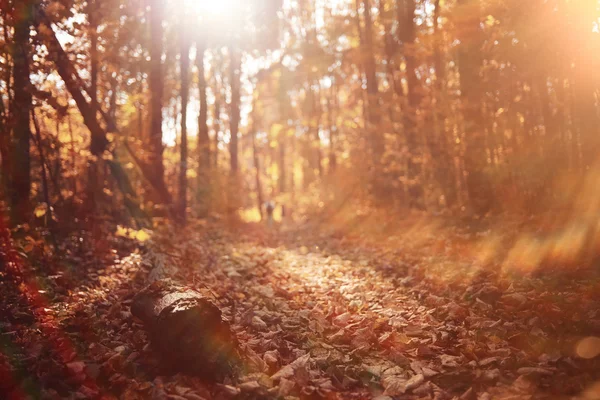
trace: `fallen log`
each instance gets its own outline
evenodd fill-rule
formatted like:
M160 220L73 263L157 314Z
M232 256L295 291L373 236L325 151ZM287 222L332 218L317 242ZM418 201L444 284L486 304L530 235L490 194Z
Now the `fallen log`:
M235 373L239 360L238 344L229 324L222 316L221 311L212 299L198 292L175 284L168 280L158 280L149 285L134 297L131 307L132 314L141 320L149 334L152 345L169 367L208 379L220 380Z

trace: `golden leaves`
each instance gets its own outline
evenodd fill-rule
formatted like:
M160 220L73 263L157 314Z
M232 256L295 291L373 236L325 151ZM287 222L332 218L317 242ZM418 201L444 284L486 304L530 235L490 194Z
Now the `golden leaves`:
M48 210L48 206L46 203L42 203L36 207L34 211L34 215L38 218L45 216Z
M136 230L118 225L116 233L115 231L116 236L129 238L140 241L140 242L144 242L150 239L150 235L147 230L142 229Z

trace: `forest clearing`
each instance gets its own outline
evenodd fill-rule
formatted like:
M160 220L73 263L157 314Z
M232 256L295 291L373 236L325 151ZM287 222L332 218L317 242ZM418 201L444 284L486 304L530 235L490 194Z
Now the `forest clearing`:
M376 399L469 400L600 399L600 0L589 0L0 0L0 399L26 399Z

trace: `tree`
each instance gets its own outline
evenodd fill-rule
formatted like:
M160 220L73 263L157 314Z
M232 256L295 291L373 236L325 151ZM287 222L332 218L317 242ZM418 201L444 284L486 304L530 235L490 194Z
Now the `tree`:
M360 34L361 46L362 52L364 56L364 70L366 78L368 101L368 122L367 131L369 131L373 166L374 166L373 179L373 183L376 194L381 198L383 182L381 182L382 172L382 167L381 162L385 149L385 145L379 125L381 120L380 111L380 100L376 70L376 65L374 53L375 45L373 38L373 23L371 15L371 5L370 0L363 0L364 33ZM359 9L357 0L357 11Z
M11 191L11 185L10 181L11 173L11 163L10 159L11 149L11 128L9 123L10 109L12 105L11 84L12 76L11 51L8 47L2 48L2 56L5 62L0 64L1 70L1 75L5 83L4 91L1 95L0 102L0 160L1 158L0 184L4 194L9 195ZM6 43L10 42L10 34L11 28L9 24L9 14L11 10L8 8L0 10L0 16L2 19L2 24L3 38ZM11 201L8 197L2 200Z
M165 182L165 173L163 161L163 135L162 137L164 80L162 59L163 53L163 24L164 0L151 0L150 11L150 71L149 78L150 102L150 116L149 155L146 167L148 171L147 177L156 192L156 203L166 205L171 204L171 196Z
M180 219L184 224L186 220L187 200L187 169L188 147L187 124L187 113L189 97L190 63L189 55L190 51L189 23L186 15L182 15L183 27L180 32L180 40L181 44L180 61L181 87L180 93L181 97L181 142L179 174L179 206L178 213Z
M349 3L300 0L295 7L282 6L279 0L245 2L220 14L198 8L169 7L177 0L146 0L132 3L124 0L8 1L0 11L0 34L7 45L0 47L0 148L3 188L9 203L30 209L23 197L33 202L76 205L89 203L81 200L103 198L98 214L121 200L134 215L146 207L170 205L173 192L175 216L182 218L187 207L204 217L228 194L230 211L256 203L253 191L241 190L260 181L266 195L286 201L293 198L299 208L349 197L370 206L398 206L439 211L468 209L479 215L509 209L534 211L559 199L573 202L575 190L555 191L558 176L566 175L576 188L592 175L600 147L600 83L595 72L600 67L597 0L546 0L489 2L475 1L357 0ZM198 139L193 172L189 168L190 112L198 112ZM198 33L186 30L187 21L203 27ZM194 64L189 59L191 45L197 46ZM190 88L198 71L198 90ZM32 136L32 114L38 128ZM37 35L28 34L32 23ZM144 196L138 204L136 190ZM37 13L25 13L35 5ZM187 179L196 171L199 179ZM30 139L36 148L29 153ZM232 178L222 185L225 174Z
M99 61L99 51L98 46L99 36L98 29L100 22L100 4L95 0L90 0L87 5L88 31L90 42L90 87L88 91L91 100L90 106L97 119L98 108L99 110L98 95ZM90 151L94 158L90 160L89 171L89 181L88 194L91 207L95 209L101 194L100 174L102 157L108 143L104 130L99 130L92 134L90 145Z
M457 201L457 193L455 171L453 156L451 150L451 133L447 131L446 125L448 110L448 103L446 89L447 85L446 66L446 61L444 58L444 47L443 32L441 28L441 4L440 0L436 0L434 4L433 21L433 59L435 74L434 97L435 95L433 110L434 115L433 119L435 136L430 139L429 147L433 164L434 172L437 182L443 189L445 200L445 204L449 207L453 207Z
M97 113L92 108L83 94L85 87L78 72L70 60L52 28L51 22L43 9L38 6L35 10L33 23L41 40L49 50L48 55L64 83L66 89L73 99L83 119L84 124L92 135L106 137L106 133L97 118ZM125 204L136 222L141 226L147 225L147 215L141 210L136 198L135 192L128 177L119 163L115 160L109 160L108 165L123 195ZM118 132L117 123L106 113L99 109L109 131ZM136 158L136 162L142 166L141 160Z
M32 84L30 78L30 31L33 21L34 2L30 0L14 2L14 36L13 59L13 75L15 92L10 111L14 122L11 146L10 191L10 202L12 210L11 215L14 224L23 223L29 218L30 206L29 198L31 187L30 162L30 138L32 134L30 127L30 118L32 107Z
M198 161L199 169L198 178L199 192L202 194L199 199L200 203L199 205L200 215L206 216L209 208L208 203L209 202L210 188L211 150L208 123L208 114L207 85L204 64L206 49L205 38L198 38L196 44L196 61L198 73L198 94L200 106L198 118ZM215 98L215 108L217 109L218 102ZM218 132L215 132L215 136L218 136Z
M234 46L230 46L229 49L230 64L229 69L229 79L231 92L230 115L230 142L229 146L230 152L230 172L233 177L238 173L239 158L239 143L238 139L240 118L240 88L241 66L241 52Z
M404 134L409 155L407 162L407 177L410 207L423 207L423 184L421 174L421 170L422 148L419 143L418 132L417 114L421 104L420 83L417 74L418 62L415 55L417 50L416 45L415 0L399 0L397 5L398 31L399 40L403 43L403 53L406 65L406 78L407 86L406 107L404 111Z
M493 203L493 193L487 177L487 155L482 107L482 82L480 77L483 55L483 37L480 25L480 17L481 13L479 1L459 0L455 11L457 35L461 42L458 52L458 62L460 77L460 86L463 105L466 147L464 159L467 176L466 185L471 205L477 214L483 214L491 210Z

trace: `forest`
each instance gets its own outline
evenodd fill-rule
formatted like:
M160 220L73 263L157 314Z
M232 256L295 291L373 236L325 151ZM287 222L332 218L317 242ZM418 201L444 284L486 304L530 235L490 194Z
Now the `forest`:
M0 399L116 399L205 400L249 399L600 400L600 0L0 0Z

